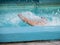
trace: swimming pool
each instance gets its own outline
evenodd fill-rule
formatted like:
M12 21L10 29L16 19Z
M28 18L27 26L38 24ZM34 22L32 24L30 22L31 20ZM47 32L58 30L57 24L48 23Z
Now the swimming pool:
M23 41L27 41L40 40L53 40L60 39L60 21L59 23L60 19L60 6L58 5L46 5L40 6L42 5L38 6L34 5L36 4L31 5L33 4L29 5L23 5L23 6L16 4L0 4L0 42L12 42ZM46 17L50 22L54 16L55 18L54 17L55 20L53 21L58 21L57 24L55 22L50 24L53 24L51 25L48 24L48 26L32 26L21 20L18 16L18 14L23 13L24 12L30 12L36 15L37 16L41 16L39 17L43 16L41 17ZM29 19L31 17L27 15ZM34 17L33 19L35 19Z
M58 19L56 19L53 21L58 21L59 24L55 25L56 26L60 26L60 22L59 23L60 20L60 6L55 5L55 6L50 5L50 6L45 5L47 6L42 6L28 5L23 6L25 5L21 6L20 6L13 4L14 5L10 4L11 5L6 4L5 5L1 5L0 8L0 27L13 27L20 26L18 27L26 26L30 26L30 25L22 21L18 16L18 14L26 12L30 12L34 14L31 15L36 14L34 15L39 16L46 17L49 21L53 19L54 17ZM28 16L28 19L29 17L27 13L26 16ZM31 17L31 16L30 15L30 17ZM55 24L56 24L56 23L55 22Z

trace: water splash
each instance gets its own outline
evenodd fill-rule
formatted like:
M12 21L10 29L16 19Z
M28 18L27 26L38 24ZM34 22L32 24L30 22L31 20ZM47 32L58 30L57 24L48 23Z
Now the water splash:
M46 16L45 18L47 19L47 23L43 26L60 26L60 21L59 17L53 16L52 17ZM41 16L35 16L37 15L29 11L26 12L23 12L21 13L22 15L30 20L35 21L40 21L41 20ZM43 15L42 17L44 17Z

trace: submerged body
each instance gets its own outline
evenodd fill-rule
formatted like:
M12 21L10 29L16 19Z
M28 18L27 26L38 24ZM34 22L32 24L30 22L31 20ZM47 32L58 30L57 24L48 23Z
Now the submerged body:
M34 14L33 17L34 17L32 20L26 17L21 14L18 15L25 22L33 26L43 26L46 25L47 22L47 19L44 17L35 16ZM31 16L29 12L29 16ZM38 18L40 18L39 20ZM35 19L34 18L35 18ZM34 20L33 20L34 19ZM37 20L36 19L37 19Z
M23 12L18 15L20 19L21 19L25 22L33 26L59 26L60 24L60 19L57 17L56 16L50 17L38 16L31 12Z

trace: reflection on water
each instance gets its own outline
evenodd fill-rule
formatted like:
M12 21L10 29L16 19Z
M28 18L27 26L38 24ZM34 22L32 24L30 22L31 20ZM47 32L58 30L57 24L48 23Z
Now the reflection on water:
M46 8L42 8L38 7L36 10L36 8L32 8L30 9L29 7L25 9L25 8L22 9L18 7L19 8L11 8L13 9L9 8L10 9L6 8L7 9L4 8L0 9L0 26L8 27L12 26L10 27L15 26L31 26L29 25L25 22L22 21L18 16L18 14L23 13L24 16L26 14L26 17L30 18L35 19L34 16L34 15L37 16L38 19L40 16L47 18L48 21L47 26L49 25L50 26L59 26L60 24L60 8L52 8L54 7L48 8L50 7ZM30 12L31 15L25 13L23 12ZM28 8L29 8L29 9L28 10ZM39 17L38 18L38 16L39 16Z

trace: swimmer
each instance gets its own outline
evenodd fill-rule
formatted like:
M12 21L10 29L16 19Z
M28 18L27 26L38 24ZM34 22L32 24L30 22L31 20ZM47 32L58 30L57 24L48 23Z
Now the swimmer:
M42 18L38 21L35 20L35 21L29 19L21 14L18 14L19 18L23 20L25 22L31 25L32 26L42 26L46 25L47 21L48 20L44 17L39 17Z

